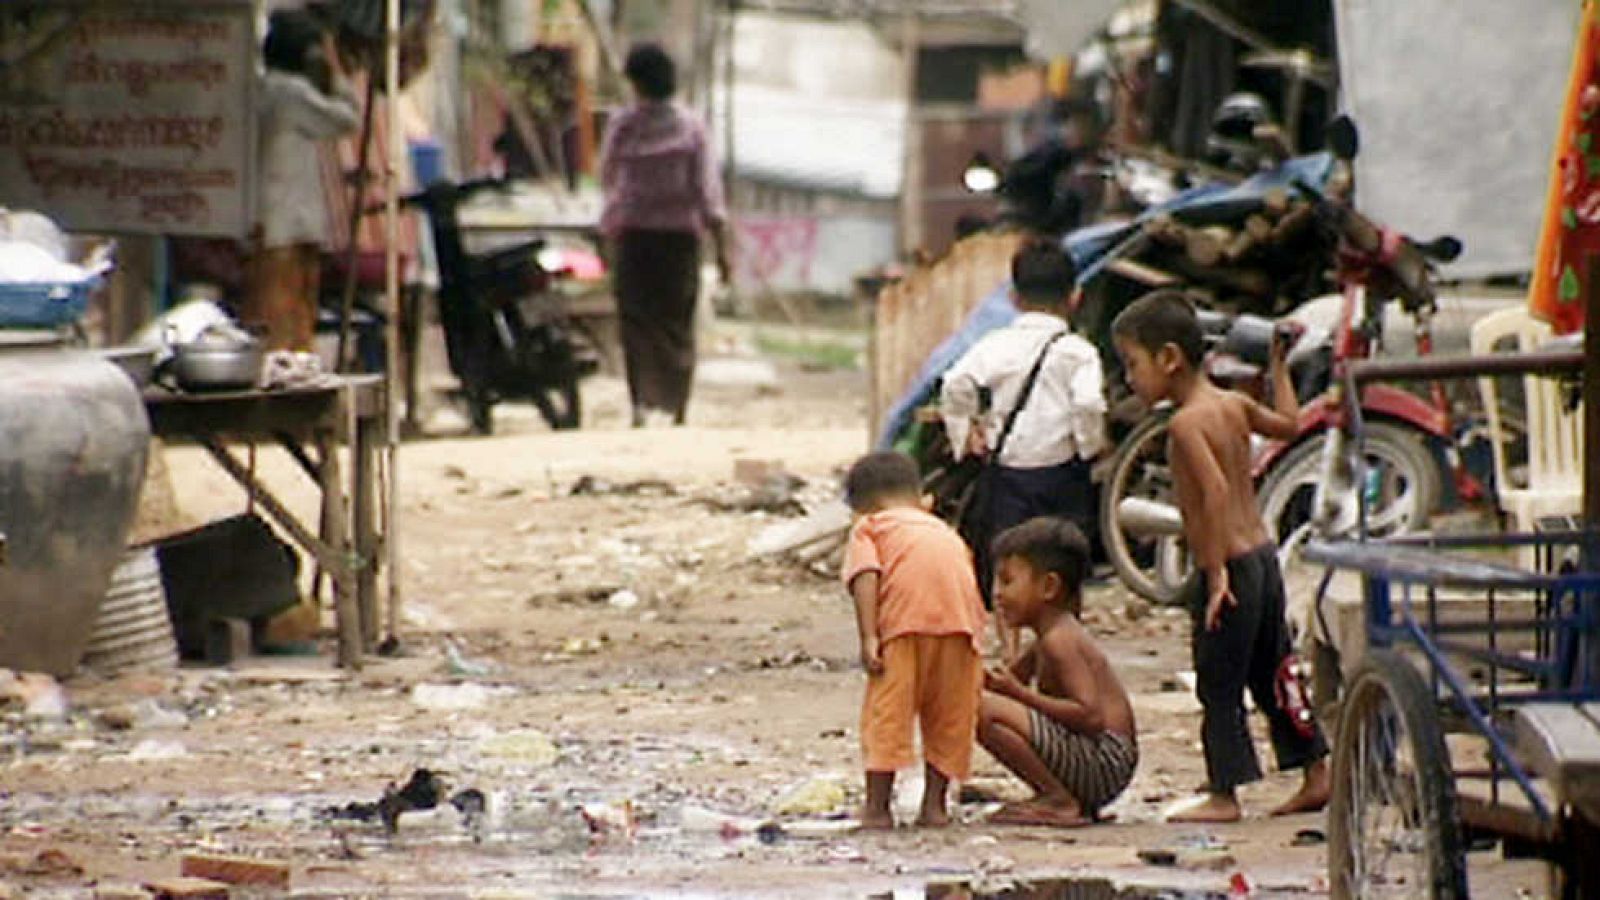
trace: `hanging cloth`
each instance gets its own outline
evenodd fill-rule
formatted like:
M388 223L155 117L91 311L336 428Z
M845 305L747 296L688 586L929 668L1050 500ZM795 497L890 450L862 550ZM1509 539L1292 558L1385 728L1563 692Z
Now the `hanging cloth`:
M1548 322L1558 335L1584 329L1584 299L1588 291L1600 290L1600 69L1600 23L1596 0L1585 0L1556 142L1528 303L1533 316Z

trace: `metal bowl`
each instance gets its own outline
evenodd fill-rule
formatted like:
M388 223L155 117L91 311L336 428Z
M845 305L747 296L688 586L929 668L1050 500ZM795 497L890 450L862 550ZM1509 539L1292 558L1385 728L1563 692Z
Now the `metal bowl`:
M193 343L175 346L171 367L179 386L186 390L197 391L250 389L259 382L265 352L260 345L240 345L234 346Z
M100 356L120 367L138 389L142 389L152 382L157 348L140 346L122 346L100 349Z

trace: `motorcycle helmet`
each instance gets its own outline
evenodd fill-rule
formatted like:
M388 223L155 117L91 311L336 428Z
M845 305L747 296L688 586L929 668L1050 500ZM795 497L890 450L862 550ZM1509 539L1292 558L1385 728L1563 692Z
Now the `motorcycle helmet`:
M1258 95L1246 92L1230 94L1221 102L1214 113L1206 143L1207 155L1213 163L1244 173L1254 173L1267 155L1261 143L1256 137L1256 129L1261 126L1274 124L1274 119L1265 101Z

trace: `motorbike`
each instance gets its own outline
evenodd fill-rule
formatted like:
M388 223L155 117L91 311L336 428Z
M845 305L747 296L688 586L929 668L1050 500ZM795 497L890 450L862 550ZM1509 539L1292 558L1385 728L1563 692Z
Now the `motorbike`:
M1415 322L1415 353L1432 353L1431 320L1437 307L1431 265L1456 258L1462 246L1451 237L1422 244L1379 226L1360 214L1342 197L1301 180L1293 187L1310 202L1319 225L1337 245L1338 314L1332 329L1314 337L1318 352L1297 344L1288 361L1303 406L1296 435L1288 441L1257 441L1253 465L1258 501L1270 534L1290 557L1313 528L1318 486L1324 479L1326 439L1345 414L1339 379L1350 362L1375 355L1382 343L1384 308L1395 300ZM1368 529L1375 534L1402 533L1422 526L1444 497L1447 477L1457 496L1471 500L1483 488L1457 452L1451 403L1436 383L1424 397L1387 385L1369 385L1358 399L1362 416L1369 421L1363 489L1369 510ZM1121 443L1102 485L1101 529L1109 558L1126 585L1154 602L1175 602L1189 569L1165 460L1167 417L1159 413L1144 420ZM1357 151L1354 129L1347 121L1329 129L1339 160L1348 163ZM1247 366L1219 379L1236 387L1260 376L1259 366ZM1207 362L1213 374L1227 364L1214 359ZM1303 361L1320 352L1322 362L1309 366Z
M403 205L421 209L429 220L440 273L439 308L450 367L460 382L475 433L492 434L494 405L505 400L530 400L552 429L576 429L582 416L578 381L599 369L598 354L567 316L557 283L562 273L540 263L540 252L547 243L540 238L485 253L467 252L457 212L461 203L480 190L506 188L505 178L484 178L455 183L440 181L400 199Z
M1271 169L1241 179L1216 177L1152 205L1133 218L1076 229L1062 239L1078 270L1079 300L1068 315L1075 329L1098 347L1107 377L1109 437L1121 447L1136 439L1140 456L1149 452L1153 438L1142 421L1144 412L1120 378L1121 364L1110 338L1110 322L1126 305L1154 288L1181 286L1205 309L1215 310L1229 321L1240 315L1270 317L1331 291L1326 265L1336 244L1321 228L1280 228L1290 211L1286 199L1297 183L1323 186L1336 174L1336 159L1324 152L1284 160ZM922 464L937 506L955 508L955 498L940 496L940 485L960 483L945 476L956 470L944 443L918 409L936 394L938 376L986 331L1004 324L1014 313L1003 285L978 305L965 324L930 356L911 388L889 409L878 441L910 451ZM1205 243L1218 230L1242 235L1270 216L1279 217L1268 235L1277 241L1269 252L1251 253L1232 240L1227 242L1239 261L1259 266L1274 289L1270 296L1259 293L1257 284L1238 285L1238 269L1231 264L1215 271L1193 265L1188 246L1172 246L1166 239L1176 228L1202 233L1195 243ZM1116 567L1136 590L1157 600L1168 593L1152 578L1133 575L1156 565L1143 537L1104 547L1108 559L1134 560ZM1106 462L1095 467L1103 501L1108 492L1165 495L1158 487L1132 489L1138 479L1162 480L1163 468L1125 465L1127 487L1117 489L1108 481L1119 471ZM969 171L969 187L993 189L999 179L993 171L977 165ZM1327 352L1311 353L1314 342L1308 343L1308 360Z

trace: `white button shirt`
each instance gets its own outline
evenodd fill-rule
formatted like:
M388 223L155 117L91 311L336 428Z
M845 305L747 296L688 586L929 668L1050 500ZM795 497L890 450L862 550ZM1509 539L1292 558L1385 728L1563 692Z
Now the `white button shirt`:
M1023 469L1055 466L1077 457L1087 460L1097 455L1104 445L1105 403L1102 366L1098 352L1088 341L1070 331L1064 319L1047 313L1023 312L1009 325L985 336L944 374L939 406L949 439L958 459L965 454L972 419L981 421L991 451L1039 353L1051 336L1062 334L1049 350L1032 391L1016 421L998 461L1003 466ZM987 415L978 415L979 387L989 388L992 407Z
M354 130L359 124L358 105L346 85L339 84L333 96L323 94L305 77L270 68L263 74L258 99L259 125L259 192L257 198L257 217L262 229L261 239L264 247L281 247L301 243L324 244L327 236L327 210L318 144Z

